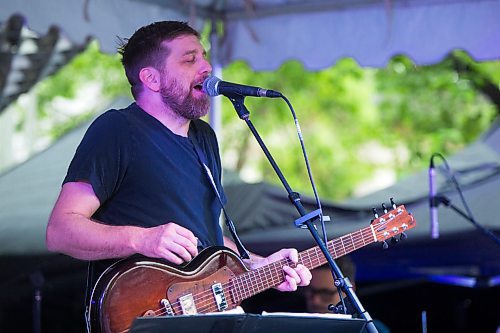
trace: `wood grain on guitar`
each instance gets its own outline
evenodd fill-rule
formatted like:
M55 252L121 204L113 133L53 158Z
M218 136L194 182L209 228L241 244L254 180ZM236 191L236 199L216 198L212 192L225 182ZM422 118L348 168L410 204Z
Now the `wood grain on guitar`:
M141 316L166 316L189 315L224 311L236 308L243 300L279 284L284 280L282 267L289 263L284 259L250 271L234 252L224 247L211 247L202 251L190 262L183 266L176 266L160 259L143 258L133 257L124 259L110 266L99 278L92 292L90 310L91 333L117 333L128 332L134 319ZM373 220L369 226L327 242L327 247L333 258L337 258L375 242L384 241L416 226L416 222L402 205ZM317 246L299 253L299 262L310 269L318 267L326 263L325 258Z

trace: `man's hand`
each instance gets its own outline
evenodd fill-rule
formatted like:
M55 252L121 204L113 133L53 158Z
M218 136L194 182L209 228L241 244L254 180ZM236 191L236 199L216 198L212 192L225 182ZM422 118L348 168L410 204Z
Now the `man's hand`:
M177 224L171 222L167 224L151 228L145 228L135 243L137 247L137 252L149 257L159 258L163 258L175 264L181 264L190 260L198 254L197 245L197 239L191 231Z
M295 268L288 266L284 266L283 270L285 274L285 281L276 287L275 288L281 291L293 291L297 290L297 286L305 286L309 285L312 275L308 268L301 264L297 264ZM252 270L282 259L288 259L296 264L298 261L298 253L296 249L283 249L272 254L266 258L256 256L247 262Z

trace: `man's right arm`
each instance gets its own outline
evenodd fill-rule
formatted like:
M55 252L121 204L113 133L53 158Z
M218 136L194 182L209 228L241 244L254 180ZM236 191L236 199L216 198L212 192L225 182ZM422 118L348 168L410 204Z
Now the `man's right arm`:
M150 257L160 257L177 264L191 260L197 253L197 239L189 230L174 223L169 223L151 228L146 228L131 226L110 226L91 219L92 216L100 206L99 200L95 194L91 185L85 182L71 182L64 184L49 219L46 234L46 242L49 250L66 254L79 259L88 260L94 260L125 257L137 253Z

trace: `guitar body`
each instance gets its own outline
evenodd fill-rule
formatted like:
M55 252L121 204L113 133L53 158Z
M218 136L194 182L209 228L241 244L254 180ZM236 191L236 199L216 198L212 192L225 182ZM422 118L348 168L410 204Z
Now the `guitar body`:
M143 257L132 257L119 261L108 268L99 278L92 292L90 310L91 332L113 333L127 332L136 317L145 316L177 315L214 312L219 311L213 291L213 285L217 283L228 284L231 278L248 271L237 255L229 249L224 247L211 247L202 251L190 262L184 266L175 266L160 259L154 259ZM228 289L224 290L226 305L225 310L233 309L239 305L242 301L235 301ZM194 295L193 299L188 299L185 304L179 304L179 298L185 295ZM164 299L168 301L171 308L165 307ZM188 304L193 300L195 304Z
M181 266L175 266L163 260L136 256L121 260L109 267L99 278L92 292L90 308L90 323L92 333L119 333L128 332L135 318L143 316L166 316L189 315L223 311L235 308L244 300L262 291L280 284L285 278L282 267L296 265L286 258L282 259L249 271L235 252L225 247L212 247L202 251L188 264ZM372 243L392 238L414 227L416 223L412 215L408 213L403 205L397 207L393 205L394 209L375 219L369 226L330 241L325 245L334 259ZM298 262L311 270L326 263L326 259L317 246L299 253Z

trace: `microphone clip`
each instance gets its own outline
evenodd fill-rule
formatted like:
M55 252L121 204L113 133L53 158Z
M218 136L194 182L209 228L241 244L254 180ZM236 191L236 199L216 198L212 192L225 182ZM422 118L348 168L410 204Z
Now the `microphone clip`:
M439 195L439 194L430 198L430 206L433 207L437 207L441 204L444 204L445 206L449 206L451 202L451 200L447 197L443 195Z
M228 98L232 103L240 119L244 120L248 120L250 116L250 112L244 104L244 102L245 96L241 96L235 95L236 96L228 97Z

